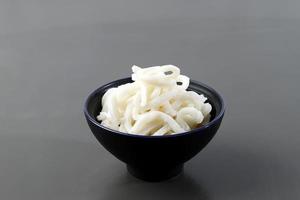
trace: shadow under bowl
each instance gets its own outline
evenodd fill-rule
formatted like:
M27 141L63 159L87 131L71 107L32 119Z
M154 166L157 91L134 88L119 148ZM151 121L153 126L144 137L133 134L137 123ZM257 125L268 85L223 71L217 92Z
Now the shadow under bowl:
M102 125L97 121L96 117L102 109L101 102L102 97L108 89L132 82L131 78L126 78L114 81L100 87L91 93L86 99L84 107L84 113L89 126L92 132L99 142L112 154L117 158L127 164L127 168L130 174L138 178L148 181L160 181L168 179L177 175L182 171L184 163L192 158L206 146L215 135L221 123L225 110L223 99L214 89L202 83L191 81L188 89L204 95L208 98L208 102L212 105L212 109L210 122L203 126L187 132L172 135L160 136L145 136L123 133L106 127Z

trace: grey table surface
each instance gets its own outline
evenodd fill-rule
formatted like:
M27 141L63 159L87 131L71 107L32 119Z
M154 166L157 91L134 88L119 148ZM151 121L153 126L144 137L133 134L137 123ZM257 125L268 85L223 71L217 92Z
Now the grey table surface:
M299 90L300 60L300 1L243 0L185 1L140 1L136 0L120 1L65 0L57 1L0 1L0 198L4 200L31 199L55 200L66 199L181 199L300 199L300 159L299 110L300 95ZM185 166L185 172L178 178L159 183L149 183L138 180L127 174L125 166L99 145L89 130L82 112L84 99L90 91L107 82L130 75L130 68L133 64L144 66L171 64L180 66L183 73L196 80L209 84L221 93L225 98L227 110L223 123L217 135L209 145Z

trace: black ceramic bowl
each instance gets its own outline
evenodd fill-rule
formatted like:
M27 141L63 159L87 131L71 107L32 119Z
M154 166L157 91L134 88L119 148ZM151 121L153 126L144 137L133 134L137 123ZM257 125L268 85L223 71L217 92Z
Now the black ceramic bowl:
M126 163L128 171L135 177L148 181L159 181L167 179L177 175L182 171L184 163L193 157L205 147L213 137L217 131L221 123L224 113L224 103L221 96L213 89L206 85L192 80L188 89L204 95L208 97L208 101L212 106L212 116L209 123L199 128L197 128L187 132L171 135L161 136L146 136L134 135L120 132L103 126L97 121L96 117L102 109L101 104L101 100L104 93L110 88L115 87L127 83L132 82L131 78L126 78L124 79L117 80L100 87L91 93L86 100L84 107L84 113L89 126L94 135L101 144L111 153L120 160Z

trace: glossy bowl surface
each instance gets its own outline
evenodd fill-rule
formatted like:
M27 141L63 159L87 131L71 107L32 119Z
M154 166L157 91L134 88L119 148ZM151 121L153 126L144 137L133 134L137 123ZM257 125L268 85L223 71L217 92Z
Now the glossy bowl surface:
M103 126L97 121L96 117L102 109L101 104L101 100L104 93L110 88L115 87L127 83L132 82L131 78L126 78L124 79L116 80L100 87L91 93L87 98L84 105L84 113L89 126L92 132L99 142L112 154L117 158L127 164L128 171L135 177L148 181L159 181L167 179L177 175L182 171L184 163L192 158L206 146L216 133L221 123L225 110L223 99L214 89L202 83L192 80L188 89L204 95L208 98L208 102L212 105L211 120L209 123L199 128L197 128L187 132L171 135L161 136L145 136L123 133Z

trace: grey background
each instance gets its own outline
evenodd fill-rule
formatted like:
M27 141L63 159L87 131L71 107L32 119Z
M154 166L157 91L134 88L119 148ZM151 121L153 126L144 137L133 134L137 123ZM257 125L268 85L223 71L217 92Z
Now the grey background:
M162 1L146 1L134 0L122 1L62 0L56 1L9 0L0 2L0 198L9 200L22 199L74 199L152 199L157 198L174 199L300 199L300 144L299 125L300 25L300 0L256 0L252 1L242 0ZM194 79L207 83L223 94L227 105L227 112L219 132L207 148L186 164L185 173L176 179L156 184L143 182L128 175L123 164L108 153L93 137L86 124L82 113L83 101L90 91L109 81L128 76L132 64L144 66L171 64L180 66L183 73Z

